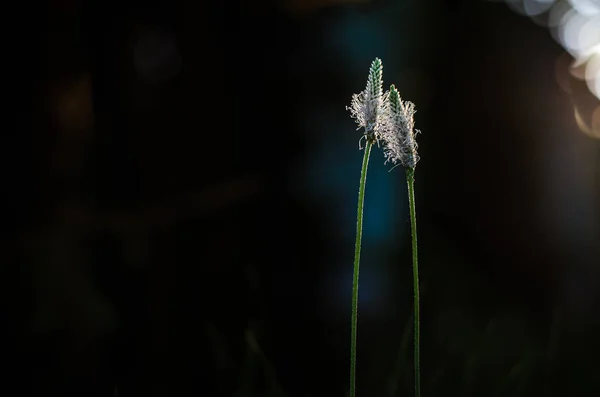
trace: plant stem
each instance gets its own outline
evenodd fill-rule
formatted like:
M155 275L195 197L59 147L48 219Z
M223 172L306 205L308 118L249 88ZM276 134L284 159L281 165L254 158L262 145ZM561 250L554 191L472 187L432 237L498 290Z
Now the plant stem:
M406 175L408 190L411 224L412 249L413 257L413 278L414 300L414 371L415 393L415 397L420 397L420 311L419 278L418 266L417 237L415 204L414 191L414 169L406 168Z
M362 164L359 188L359 192L357 210L357 227L355 245L355 250L353 274L352 303L351 325L350 380L350 397L355 397L356 370L357 332L359 272L359 267L361 247L362 235L363 211L367 171L370 154L373 142L367 138Z

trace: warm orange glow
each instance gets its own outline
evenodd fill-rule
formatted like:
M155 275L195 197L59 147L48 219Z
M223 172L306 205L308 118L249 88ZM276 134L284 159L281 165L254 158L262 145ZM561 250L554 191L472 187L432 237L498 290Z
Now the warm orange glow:
M600 106L597 107L592 114L592 117L589 124L586 121L584 116L580 112L576 105L574 107L574 111L575 119L579 128L585 133L589 136L593 138L600 139Z
M586 81L589 88L596 97L600 99L600 43L595 47L595 51L589 59L587 63L585 75Z
M600 104L595 110L593 113L592 118L592 132L593 130L595 136L599 138L600 138Z

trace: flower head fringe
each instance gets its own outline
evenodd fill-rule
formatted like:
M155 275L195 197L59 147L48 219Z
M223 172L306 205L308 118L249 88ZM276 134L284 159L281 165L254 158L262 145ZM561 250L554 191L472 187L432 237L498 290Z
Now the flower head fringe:
M351 104L345 108L350 111L352 117L358 125L357 129L364 128L364 137L373 142L378 141L381 135L384 122L384 109L387 98L387 92L385 95L382 88L383 84L382 75L383 67L380 59L376 58L372 63L370 69L365 90L357 94L353 94Z
M399 163L406 168L414 169L419 159L415 137L419 131L414 129L414 115L416 111L413 103L408 101L402 101L399 93L395 86L391 85L389 92L383 92L383 84L382 75L383 67L380 59L376 58L371 65L365 90L357 94L353 94L351 104L347 109L358 125L357 129L364 128L364 133L362 137L372 142L383 142L383 150L386 161L395 164Z
M398 91L393 84L390 88L388 99L384 106L384 114L380 136L383 142L383 149L386 162L390 161L394 164L399 163L406 168L414 169L419 159L417 152L418 146L415 139L415 135L420 131L414 129L414 115L416 111L413 103L409 101L402 101Z

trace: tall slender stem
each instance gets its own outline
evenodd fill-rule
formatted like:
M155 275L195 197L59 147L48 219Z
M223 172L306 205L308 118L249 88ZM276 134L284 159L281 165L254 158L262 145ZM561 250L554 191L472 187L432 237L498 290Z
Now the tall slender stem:
M359 268L361 247L362 235L363 211L367 171L370 154L373 142L367 138L362 164L359 188L359 192L357 210L357 227L355 245L354 267L353 272L352 304L351 327L350 380L350 397L355 397L356 387L355 388L356 380L357 323L358 311L358 298L359 276Z
M413 262L413 278L414 300L414 371L415 393L415 397L420 397L420 324L420 305L419 282L418 259L417 239L416 218L414 191L414 169L406 168L406 176L408 187L409 205L410 209L411 227Z

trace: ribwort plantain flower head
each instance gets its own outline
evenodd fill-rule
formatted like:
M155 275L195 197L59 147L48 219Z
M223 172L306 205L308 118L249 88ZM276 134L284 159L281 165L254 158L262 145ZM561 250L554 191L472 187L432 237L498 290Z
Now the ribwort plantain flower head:
M383 67L380 59L376 58L372 63L370 69L365 90L357 94L353 94L351 104L345 108L350 111L352 117L358 125L357 129L364 128L364 137L372 142L378 141L381 135L384 119L384 109L387 98L387 92L385 95L382 88L383 84L382 75Z
M413 103L409 101L402 101L399 92L393 84L390 88L388 99L384 107L384 112L380 136L383 142L383 149L386 162L399 163L406 168L414 169L419 159L417 152L418 146L415 139L415 135L420 131L414 129L414 115L416 111Z

